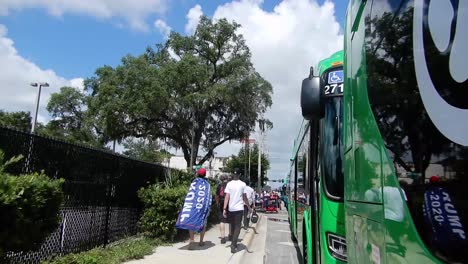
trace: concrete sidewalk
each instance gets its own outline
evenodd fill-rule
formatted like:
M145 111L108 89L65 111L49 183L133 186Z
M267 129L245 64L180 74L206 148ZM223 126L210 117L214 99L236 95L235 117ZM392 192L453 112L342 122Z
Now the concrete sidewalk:
M203 247L198 247L199 235L195 235L196 246L194 250L188 250L188 240L183 242L173 244L169 246L160 246L155 249L153 254L144 257L143 259L126 262L126 264L152 264L156 263L167 264L183 264L192 263L217 264L230 263L228 264L242 263L243 256L246 252L250 252L250 244L255 235L256 231L259 227L256 226L265 221L262 221L262 214L259 214L259 220L256 224L252 224L248 230L241 229L239 237L238 247L239 251L233 255L230 251L230 240L224 244L220 244L220 236L219 225L215 225L210 229L206 231L204 240L205 244Z

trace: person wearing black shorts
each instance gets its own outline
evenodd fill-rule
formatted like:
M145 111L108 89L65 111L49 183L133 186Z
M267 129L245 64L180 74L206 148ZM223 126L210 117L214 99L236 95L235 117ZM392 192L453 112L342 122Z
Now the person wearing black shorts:
M227 216L226 218L223 214L223 208L224 204L225 192L224 191L228 181L228 176L226 175L221 175L220 178L221 182L218 186L216 192L215 199L217 206L217 214L220 221L220 228L221 244L225 244L226 243L225 230L226 226L228 223ZM230 240L231 234L229 234L228 240Z

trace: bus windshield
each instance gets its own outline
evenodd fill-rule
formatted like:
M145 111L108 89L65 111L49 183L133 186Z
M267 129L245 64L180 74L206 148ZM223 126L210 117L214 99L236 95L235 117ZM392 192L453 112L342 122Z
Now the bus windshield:
M342 96L343 91L342 76L342 72L341 67L325 72L322 76L322 81L326 84L324 87L324 117L321 123L321 131L322 145L321 164L324 174L324 186L326 195L330 198L336 200L342 200L344 189L344 178L342 168L342 139L342 121L343 117ZM332 79L338 75L339 76L337 80Z

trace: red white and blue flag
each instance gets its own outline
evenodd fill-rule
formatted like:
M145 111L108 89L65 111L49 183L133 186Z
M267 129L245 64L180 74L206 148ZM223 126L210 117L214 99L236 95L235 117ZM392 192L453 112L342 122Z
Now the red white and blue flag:
M211 206L212 200L210 185L206 179L202 178L196 178L191 184L189 190L187 194L182 208L179 214L176 224L176 228L181 229L194 230L192 231L201 232L206 224L207 219L209 215Z

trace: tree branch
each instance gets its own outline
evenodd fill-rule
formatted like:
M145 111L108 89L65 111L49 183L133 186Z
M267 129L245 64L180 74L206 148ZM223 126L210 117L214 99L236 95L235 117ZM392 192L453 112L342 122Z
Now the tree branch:
M208 151L205 155L198 163L198 164L202 164L210 158L213 154L214 149L224 143L229 140L232 140L236 138L234 136L230 136L212 145L212 147L208 149Z

